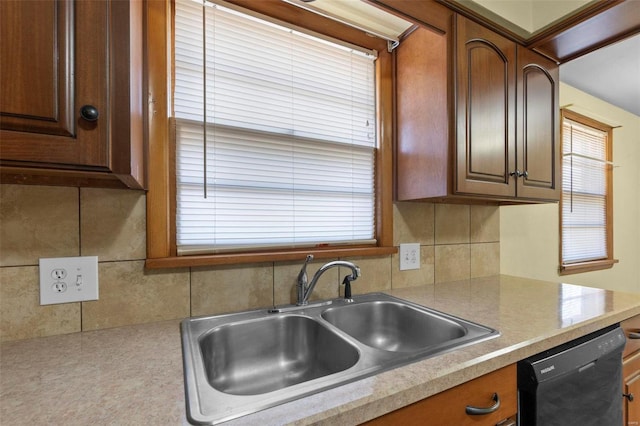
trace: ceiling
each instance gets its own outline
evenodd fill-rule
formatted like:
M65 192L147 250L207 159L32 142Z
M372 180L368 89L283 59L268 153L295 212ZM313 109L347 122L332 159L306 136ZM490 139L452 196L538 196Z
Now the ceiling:
M620 42L608 46L563 64L560 67L560 80L565 83L580 90L634 114L640 116L640 33Z
M451 0L495 22L508 28L515 33L526 39L547 27L564 19L598 0L517 0Z

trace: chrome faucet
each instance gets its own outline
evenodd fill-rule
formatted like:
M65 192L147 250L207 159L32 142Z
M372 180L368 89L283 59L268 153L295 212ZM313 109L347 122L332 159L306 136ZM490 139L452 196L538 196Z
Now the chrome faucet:
M329 262L324 265L315 273L310 282L308 280L306 270L307 264L314 259L313 255L308 254L297 278L297 305L302 306L307 305L309 297L322 274L329 269L335 267L342 266L350 268L352 272L351 275L345 276L343 283L345 286L345 299L351 300L351 290L350 283L361 276L360 268L351 262L345 261L335 261Z

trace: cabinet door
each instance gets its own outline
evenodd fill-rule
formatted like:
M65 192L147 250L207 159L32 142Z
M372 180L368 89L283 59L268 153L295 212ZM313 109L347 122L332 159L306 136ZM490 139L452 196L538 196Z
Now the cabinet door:
M517 51L518 77L517 75L518 99L517 147L518 155L517 168L523 174L517 178L517 197L553 200L559 200L561 191L559 121L558 123L559 105L558 97L559 91L559 69L557 64L526 48L518 47Z
M143 91L143 40L144 5L143 1L73 1L69 0L23 1L0 1L0 173L4 183L27 183L57 185L145 188L144 96ZM91 106L98 114L97 120L83 112L83 106Z
M396 195L398 200L407 200L448 196L449 171L449 127L448 116L447 35L420 27L411 33L396 49L396 114L397 122L396 177Z
M0 16L2 20L0 28L0 100L3 129L56 135L69 136L73 135L73 76L73 33L69 30L73 24L73 4L69 2L35 1L28 2L18 1L1 1L0 6Z
M0 98L2 159L32 164L51 164L71 168L78 165L100 168L108 166L107 99L108 64L107 59L107 27L108 3L101 1L75 2L66 0L56 1L11 1L0 1L1 35L0 39L2 91ZM88 121L79 117L79 108L84 105L93 105L101 115L97 121Z
M515 171L516 109L516 47L515 43L463 17L457 15L456 40L456 86L457 96L456 115L456 193L482 194L500 196L516 196L515 182L509 173Z
M624 383L623 384L623 393L627 395L633 395L631 398L627 397L623 398L623 414L625 419L624 424L629 426L640 425L640 352L638 352L624 359L623 368Z

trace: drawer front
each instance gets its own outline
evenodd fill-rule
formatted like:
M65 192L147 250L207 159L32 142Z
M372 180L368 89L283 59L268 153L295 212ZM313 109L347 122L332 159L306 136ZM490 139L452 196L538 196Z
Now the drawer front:
M409 426L413 425L444 426L458 425L493 426L517 413L517 390L516 365L514 364L468 382L368 422L367 425L398 425ZM484 408L496 404L492 398L495 393L500 400L500 407L495 411L489 414L477 415L470 415L466 413L466 406Z
M628 319L622 322L621 326L627 339L627 342L623 353L623 357L625 357L639 350L640 350L640 315Z

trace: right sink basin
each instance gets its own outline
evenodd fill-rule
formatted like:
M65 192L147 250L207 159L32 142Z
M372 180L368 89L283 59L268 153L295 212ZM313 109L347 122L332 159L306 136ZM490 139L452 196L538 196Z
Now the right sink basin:
M413 307L404 302L386 301L371 301L337 307L328 309L322 313L322 318L364 344L382 350L396 352L414 352L446 343L466 336L470 332L459 319L455 321L440 314Z

